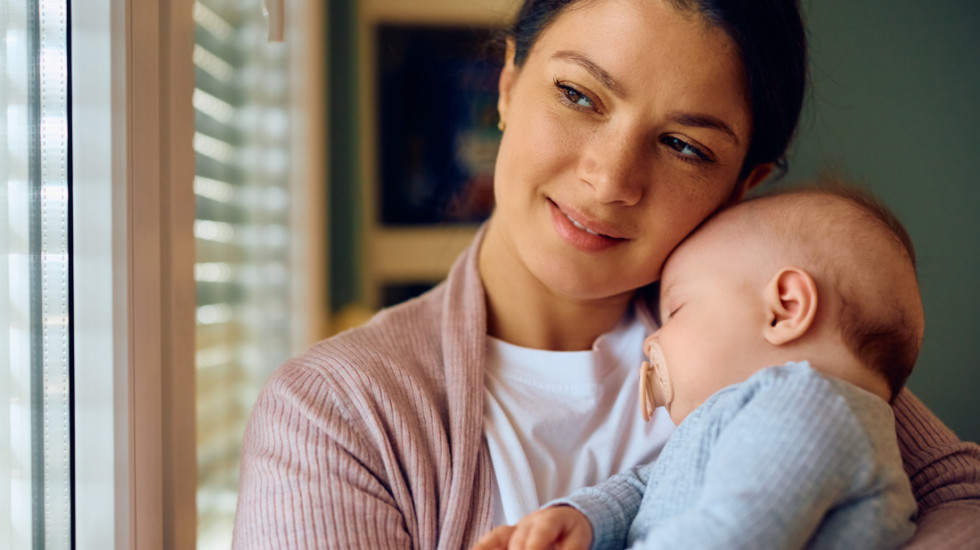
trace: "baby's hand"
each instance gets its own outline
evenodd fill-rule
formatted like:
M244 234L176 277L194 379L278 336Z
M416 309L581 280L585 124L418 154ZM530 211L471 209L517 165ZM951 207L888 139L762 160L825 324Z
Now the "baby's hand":
M581 513L569 506L553 506L535 512L523 518L515 526L501 526L483 536L472 550L548 550L553 548L557 550L586 550L590 547L592 539L592 530L588 519Z

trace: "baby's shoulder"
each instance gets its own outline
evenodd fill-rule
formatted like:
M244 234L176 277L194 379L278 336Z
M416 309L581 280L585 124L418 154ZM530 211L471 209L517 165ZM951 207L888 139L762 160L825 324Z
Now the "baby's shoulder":
M860 431L863 425L851 404L860 397L814 369L805 360L762 369L744 381L727 387L713 395L690 416L699 418L699 423L710 423L718 430L736 419L791 431L807 432L816 425L833 426L835 430Z
M768 403L778 407L782 403L800 402L805 404L815 398L836 396L840 393L837 387L823 375L817 371L805 360L761 369L745 380L722 389L706 401L704 405L713 405L717 407L739 409L753 402L758 407Z

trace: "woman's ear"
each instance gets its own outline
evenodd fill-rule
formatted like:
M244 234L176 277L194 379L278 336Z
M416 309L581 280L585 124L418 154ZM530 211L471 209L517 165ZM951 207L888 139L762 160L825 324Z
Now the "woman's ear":
M506 41L505 63L500 75L498 83L498 114L501 122L506 122L511 96L512 89L517 77L517 69L514 62L516 48L514 39L509 36Z
M767 325L764 329L764 336L770 343L777 346L786 344L803 336L812 326L816 316L818 304L818 295L815 281L806 270L798 267L787 267L779 271L766 288L765 293L767 317Z
M762 163L755 166L748 175L737 183L730 198L730 203L733 204L742 200L747 193L760 184L771 174L775 167L774 163Z

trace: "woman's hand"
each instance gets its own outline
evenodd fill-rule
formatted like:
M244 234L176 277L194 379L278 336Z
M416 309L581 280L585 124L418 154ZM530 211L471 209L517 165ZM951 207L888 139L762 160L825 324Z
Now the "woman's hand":
M574 508L567 506L553 506L535 512L521 519L516 525L498 527L483 536L471 550L588 550L592 540L592 528L587 518Z

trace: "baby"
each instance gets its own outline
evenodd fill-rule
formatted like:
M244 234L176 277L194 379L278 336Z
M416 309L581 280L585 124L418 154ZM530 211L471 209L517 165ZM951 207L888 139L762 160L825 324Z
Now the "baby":
M918 355L924 323L910 239L895 217L865 194L843 185L778 194L742 202L715 215L674 250L663 268L660 291L661 328L648 337L643 348L651 363L641 366L641 409L647 419L657 406L664 406L678 427L655 462L612 477L597 486L582 489L522 519L516 526L501 526L484 536L475 549L598 548L896 548L913 536L916 506L899 454L890 402L904 385Z

